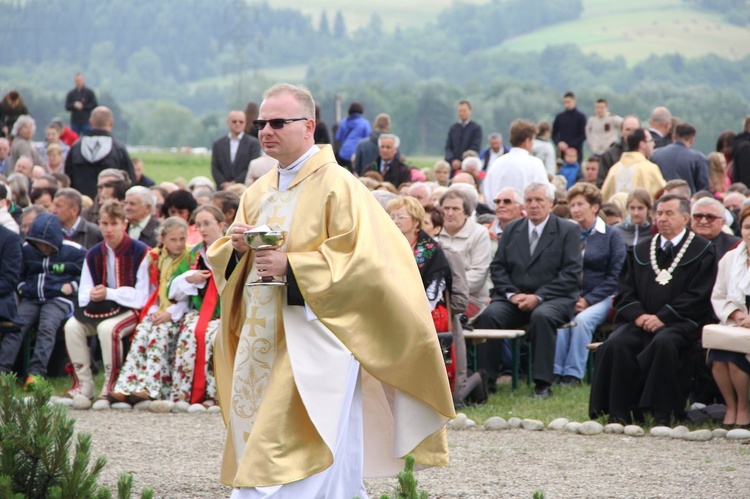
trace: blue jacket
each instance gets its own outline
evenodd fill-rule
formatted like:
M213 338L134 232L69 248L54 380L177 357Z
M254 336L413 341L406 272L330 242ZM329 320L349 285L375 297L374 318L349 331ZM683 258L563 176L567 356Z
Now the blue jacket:
M601 218L597 217L594 230L586 239L586 245L583 260L583 273L581 295L589 304L593 305L616 294L618 281L626 256L626 248L620 231L606 224Z
M15 292L15 287L18 283L22 260L21 251L21 241L19 235L1 225L0 226L0 321L9 321L20 325L23 324L17 313L17 308Z
M358 142L364 138L368 138L371 132L371 127L369 122L359 113L353 113L340 122L335 138L342 144L338 154L339 158L349 161L355 153Z
M33 222L26 237L26 241L22 247L23 259L23 264L21 268L21 279L18 285L18 291L22 300L45 301L55 299L61 300L70 306L70 312L73 312L86 251L83 247L73 241L63 240L61 222L57 216L47 213L41 213ZM46 257L38 248L35 243L44 243L55 248L56 252ZM68 282L73 288L73 294L65 295L62 291L62 286Z
M700 190L710 190L709 179L709 165L707 157L698 151L689 148L679 140L673 143L655 150L650 160L654 163L658 165L665 180L682 179L688 183L693 194Z
M569 189L578 181L583 179L583 175L580 166L578 162L572 163L564 163L559 169L558 173L566 178L567 184L567 188Z

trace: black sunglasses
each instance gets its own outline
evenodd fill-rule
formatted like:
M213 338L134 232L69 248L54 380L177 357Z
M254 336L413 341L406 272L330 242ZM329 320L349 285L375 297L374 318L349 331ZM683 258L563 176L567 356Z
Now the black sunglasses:
M511 204L515 202L514 200L508 198L504 198L502 199L498 198L493 200L494 204Z
M302 121L307 121L309 118L294 118L292 119L281 119L259 120L254 120L253 124L257 130L262 130L265 128L266 124L270 125L272 129L282 129L285 125L293 122Z
M714 221L719 219L723 219L723 217L717 216L711 214L707 214L697 213L692 215L692 216L694 220L699 222L701 219L705 219L709 222L714 222Z

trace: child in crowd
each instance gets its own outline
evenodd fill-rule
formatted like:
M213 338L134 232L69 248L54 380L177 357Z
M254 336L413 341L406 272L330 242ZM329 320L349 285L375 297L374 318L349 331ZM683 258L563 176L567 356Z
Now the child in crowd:
M562 166L560 166L558 173L566 178L568 190L577 182L584 179L578 160L578 153L576 149L571 147L565 150L563 158L564 162Z
M133 404L146 400L166 399L169 395L171 384L171 366L174 353L174 340L180 328L182 317L187 309L187 304L183 302L175 303L168 299L169 283L177 276L189 269L189 249L186 244L188 225L181 217L168 217L161 226L160 246L148 252L151 281L153 292L141 312L140 322L136 328L131 347L113 390L107 395L110 402L129 402Z
M216 402L216 385L213 368L213 345L220 321L220 306L218 293L206 255L206 250L211 244L222 236L226 228L225 217L217 206L210 205L197 208L193 215L194 222L203 240L190 251L191 270L175 277L170 286L169 299L180 301L189 300L190 311L186 313L177 341L173 367L171 397L174 402L185 401L192 403Z
M18 287L20 298L18 313L24 324L19 333L6 333L0 352L0 370L7 371L11 370L25 337L33 327L37 328L36 342L25 385L29 385L47 374L47 368L59 328L73 312L75 307L75 298L86 252L85 248L71 241L63 241L61 223L57 217L48 213L42 213L35 218L26 236L26 241L22 248L21 278Z

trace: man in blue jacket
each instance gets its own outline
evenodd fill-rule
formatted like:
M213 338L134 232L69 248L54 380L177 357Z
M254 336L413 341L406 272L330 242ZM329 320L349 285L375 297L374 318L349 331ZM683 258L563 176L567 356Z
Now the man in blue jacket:
M75 299L86 251L83 247L72 241L63 240L61 221L55 216L48 213L42 213L33 221L22 249L22 259L17 268L21 269L18 291L21 299L18 308L19 315L24 323L19 333L7 333L0 352L0 371L12 368L24 338L33 327L37 326L37 337L26 385L47 374L47 367L55 342L57 331L63 323L74 311Z

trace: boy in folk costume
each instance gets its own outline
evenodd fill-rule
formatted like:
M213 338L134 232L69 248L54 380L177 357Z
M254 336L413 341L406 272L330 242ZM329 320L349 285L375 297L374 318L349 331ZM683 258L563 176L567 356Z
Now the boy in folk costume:
M99 398L104 398L114 387L122 361L121 340L133 332L138 321L138 312L146 302L149 290L148 261L146 257L148 249L146 245L129 237L126 231L125 207L116 200L107 200L100 209L99 226L105 240L93 246L87 253L79 286L78 297L80 307L65 325L66 342L68 353L74 368L74 385L67 395L72 397L79 394L94 399L94 383L90 367L91 359L87 341L88 336L97 335L100 341L105 370L105 382Z
M173 300L189 299L190 311L185 315L177 342L172 373L172 388L171 397L174 402L185 401L193 404L202 403L210 405L216 402L216 384L213 369L213 343L220 324L220 307L217 289L206 255L206 250L211 244L222 236L225 228L225 217L220 209L212 205L198 207L193 216L194 222L203 240L190 251L191 270L176 277L170 285L169 297Z
M188 225L181 217L168 217L161 226L160 245L149 252L150 272L153 291L141 314L140 322L136 329L130 351L113 390L107 395L110 402L129 402L133 404L143 401L164 399L168 397L171 386L171 366L174 353L174 340L180 328L182 318L187 309L187 299L174 303L168 298L169 286L172 280L189 269L189 249L186 245Z

